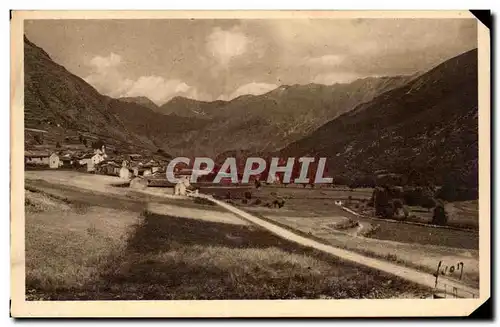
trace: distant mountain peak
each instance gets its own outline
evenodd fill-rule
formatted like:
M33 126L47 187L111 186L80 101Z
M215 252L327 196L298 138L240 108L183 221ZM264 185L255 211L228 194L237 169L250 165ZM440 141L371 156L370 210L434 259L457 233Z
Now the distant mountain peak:
M122 97L117 100L130 103L135 103L148 108L154 111L157 111L158 107L152 100L145 96L137 96L133 97Z

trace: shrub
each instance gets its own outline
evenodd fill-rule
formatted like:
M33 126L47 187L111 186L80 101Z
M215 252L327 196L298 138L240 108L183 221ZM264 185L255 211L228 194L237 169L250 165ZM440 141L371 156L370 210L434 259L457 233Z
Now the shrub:
M284 206L285 202L285 200L283 199L275 199L272 203L273 207L283 208L282 207Z
M447 223L447 214L445 210L444 206L442 203L438 203L434 208L432 220L432 223L438 225L446 225Z
M244 194L244 198L248 200L250 200L252 197L252 193L250 191L246 191Z
M450 183L445 183L439 190L436 195L436 198L448 201L463 201L474 200L478 199L478 189L476 188L458 187L454 185L456 184Z
M422 207L428 209L428 211L436 206L436 202L433 198L429 198L427 197L425 198L424 198L422 203L421 204Z
M381 210L382 217L390 219L394 217L395 210L394 209L392 206L386 206Z
M260 205L262 203L261 199L256 199L253 203L253 204L258 205Z
M392 201L392 205L394 209L402 209L403 207L403 202L399 199L395 199Z
M405 188L403 192L403 198L406 204L413 206L421 205L422 201L422 197L423 195L422 188L418 187L412 187L410 188Z

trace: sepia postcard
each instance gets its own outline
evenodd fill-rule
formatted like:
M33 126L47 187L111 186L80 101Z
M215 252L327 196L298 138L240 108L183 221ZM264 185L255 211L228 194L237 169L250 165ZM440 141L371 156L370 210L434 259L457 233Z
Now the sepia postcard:
M21 317L363 317L468 316L490 299L490 30L475 14L465 11L12 11L11 28L11 316Z

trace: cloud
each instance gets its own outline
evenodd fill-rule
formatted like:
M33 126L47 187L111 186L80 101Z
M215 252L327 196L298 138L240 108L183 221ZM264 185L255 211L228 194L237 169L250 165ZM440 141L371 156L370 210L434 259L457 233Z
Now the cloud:
M229 30L224 30L218 27L217 26L207 38L206 42L206 46L209 54L213 56L221 65L226 65L234 58L243 55L247 51L250 41L246 35L238 31L236 27Z
M331 85L337 83L349 83L359 78L362 77L355 73L345 72L328 72L330 73L325 73L317 75L313 80L314 83L329 85Z
M249 94L254 95L259 95L264 94L275 89L279 86L275 84L265 83L260 83L252 82L241 86L228 96L222 95L217 99L222 100L231 100L240 96Z
M344 56L338 55L324 55L324 56L309 58L305 59L307 64L316 65L333 66L337 66L340 65L343 61L344 60Z
M94 56L90 61L90 66L94 67L98 70L105 70L110 68L115 67L121 64L121 56L114 53L111 53L108 57Z
M136 79L127 78L121 73L120 68L122 61L121 56L113 53L106 57L97 56L91 59L88 64L92 69L92 73L85 78L88 83L92 85L100 92L115 98L123 97L146 96L159 105L164 103L176 96L183 96L196 99L207 100L208 95L200 92L194 87L178 79L167 79L161 76L154 75L146 76L141 76Z

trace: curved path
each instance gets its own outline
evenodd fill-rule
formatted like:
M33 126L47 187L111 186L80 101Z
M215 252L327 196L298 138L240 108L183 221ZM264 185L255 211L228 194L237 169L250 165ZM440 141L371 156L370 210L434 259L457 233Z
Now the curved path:
M310 247L346 260L388 273L423 286L434 288L436 285L436 278L431 274L425 273L417 270L370 257L322 243L299 235L281 227L248 213L225 202L215 199L211 196L203 194L192 194L193 197L197 196L207 199L246 220L265 229L274 234L280 237L305 246ZM444 286L441 289L456 294L457 297L466 298L475 298L479 297L479 290L468 286L457 281L440 277L440 281L439 286Z

